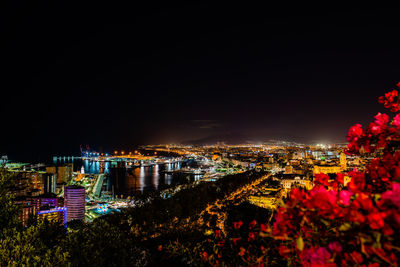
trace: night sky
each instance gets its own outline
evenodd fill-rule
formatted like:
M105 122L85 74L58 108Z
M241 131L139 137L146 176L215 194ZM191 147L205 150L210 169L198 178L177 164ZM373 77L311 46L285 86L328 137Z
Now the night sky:
M176 142L199 139L211 136L228 136L232 139L258 141L277 139L304 142L344 142L348 127L357 122L366 125L378 111L385 111L377 102L377 98L400 81L400 9L369 7L346 8L294 6L261 6L229 3L219 5L193 2L184 4L120 5L115 1L88 3L65 1L27 2L11 1L0 9L2 60L1 97L2 131L3 137L0 141L0 154L6 154L12 159L44 160L56 155L79 155L79 144L90 144L93 148L102 150L127 149L138 144Z

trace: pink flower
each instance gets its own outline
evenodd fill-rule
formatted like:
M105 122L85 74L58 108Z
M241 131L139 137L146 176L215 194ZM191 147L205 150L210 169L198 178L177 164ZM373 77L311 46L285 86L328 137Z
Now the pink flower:
M363 134L363 130L360 124L356 124L350 128L348 133L347 140L350 142L354 140L356 140Z
M304 260L309 262L311 266L322 266L327 263L327 262L331 257L331 255L327 249L323 247L320 247L316 249L315 248L311 248L306 251L305 252Z
M378 113L375 117L375 123L380 126L384 126L388 124L389 120L389 116L386 114Z
M396 206L400 208L400 184L398 183L393 183L392 186L392 191L387 191L382 194L381 197L384 200L389 200L393 202Z
M350 204L351 195L352 197L353 193L351 192L346 190L342 190L341 192L340 190L339 197L339 203L347 206L348 205Z
M331 243L328 246L329 250L333 253L336 253L337 254L341 252L342 251L342 247L339 242L336 241Z
M382 131L382 126L375 123L370 123L368 127L370 131L373 135L377 135L381 133Z
M394 117L392 125L397 126L395 127L399 127L400 125L400 114L398 114Z

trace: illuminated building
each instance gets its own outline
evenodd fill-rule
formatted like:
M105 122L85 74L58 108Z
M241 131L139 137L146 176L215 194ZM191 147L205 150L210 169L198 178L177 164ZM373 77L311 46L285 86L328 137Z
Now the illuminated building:
M282 179L281 182L282 187L287 190L291 189L293 187L303 187L307 189L308 190L312 189L313 185L312 181L304 179L301 179L300 177L296 177L293 179Z
M34 215L35 213L35 207L32 205L26 205L21 208L21 212L19 218L22 222L23 225L26 226L28 221L29 217Z
M57 182L57 178L56 174L47 173L43 175L44 191L44 193L56 193Z
M56 166L46 167L46 173L51 174L56 174L57 176L57 182L58 184L65 183L68 181L70 181L72 179L73 167L73 163L67 163L66 165L60 166L54 167Z
M16 197L20 197L29 195L32 196L36 196L44 193L43 175L44 173L37 171L12 170L10 171L15 174L15 178L13 186L10 190Z
M35 206L32 203L32 202L24 198L25 199L18 199L14 200L14 204L18 205L19 207L20 212L19 214L19 218L22 222L23 225L26 226L28 221L29 217L34 215L36 210Z
M347 163L346 156L343 152L342 154L341 152L340 157L339 165L314 165L314 172L313 170L314 175L317 174L321 173L328 174L333 174L342 172L347 170Z
M53 207L47 206L38 211L37 216L38 220L43 221L48 220L46 221L62 224L66 226L67 220L67 216L68 212L66 207Z
M340 155L340 165L343 170L346 170L347 168L347 162L345 153L342 152Z
M65 208L66 206L68 211L67 214L67 220L68 222L72 220L83 220L85 217L85 188L80 186L75 186L71 185L73 186L66 186L64 190L64 194Z
M47 210L50 209L58 208L58 200L57 196L52 194L47 194L49 195L44 195L40 197L26 197L18 199L14 201L15 204L21 206L20 210L21 212L19 217L25 227L27 224L28 218L31 216L38 215L42 213L41 211L45 209ZM53 216L48 215L38 216L38 218L43 220L44 216L50 216L48 221L53 220Z
M283 173L288 174L292 174L293 172L293 167L292 166L288 164L288 165L285 166L285 172Z
M308 177L304 175L292 174L286 174L282 173L284 174L279 174L275 176L279 181L280 179L280 183L285 192L287 192L291 190L289 189L296 187L300 188L304 188L308 190L312 189L313 185L313 181L307 178Z
M58 199L56 195L54 194L49 193L49 194L42 195L37 197L31 197L26 199L34 206L36 211L38 211L44 206L51 206L58 207Z

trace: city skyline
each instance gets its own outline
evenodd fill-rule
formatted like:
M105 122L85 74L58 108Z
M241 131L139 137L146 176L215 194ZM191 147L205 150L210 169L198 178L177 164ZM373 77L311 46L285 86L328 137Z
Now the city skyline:
M2 65L0 114L2 119L0 145L0 266L340 266L398 266L400 262L400 91L399 8L359 5L291 3L211 2L147 2L29 1L5 1L0 10Z
M327 8L320 5L318 13L306 6L299 7L223 5L196 3L152 6L142 5L122 6L115 4L81 4L79 9L74 6L23 3L19 5L10 4L3 19L9 27L6 31L3 87L8 99L2 105L5 127L5 137L0 141L1 153L32 159L46 159L57 153L68 154L79 153L79 144L86 144L109 151L141 144L180 142L227 136L233 140L260 142L275 139L309 143L322 142L333 143L344 142L347 129L356 122L366 123L370 117L384 110L375 100L397 83L400 54L396 46L398 22L396 9L359 7L355 8Z

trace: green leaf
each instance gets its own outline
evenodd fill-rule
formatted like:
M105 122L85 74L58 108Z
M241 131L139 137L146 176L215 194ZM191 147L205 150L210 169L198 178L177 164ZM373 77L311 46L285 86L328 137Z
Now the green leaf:
M351 227L352 226L348 223L345 223L339 227L339 231L348 231Z
M304 242L302 237L300 236L301 237L297 238L296 243L297 247L301 252L304 248Z
M329 226L331 224L329 222L323 219L321 219L321 222L324 223L325 226Z

